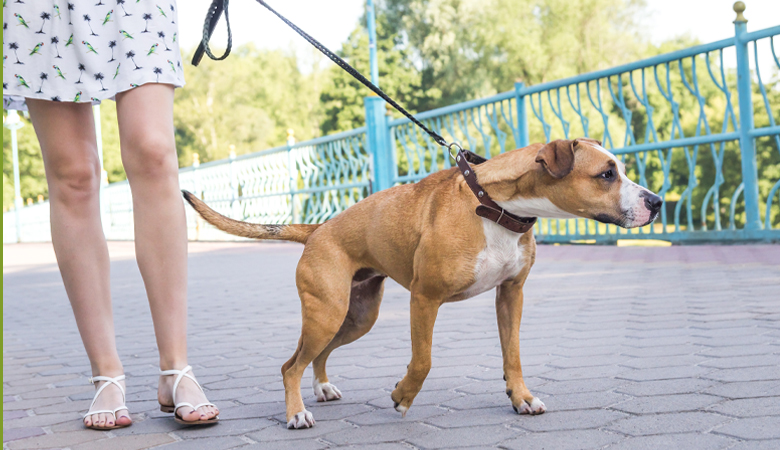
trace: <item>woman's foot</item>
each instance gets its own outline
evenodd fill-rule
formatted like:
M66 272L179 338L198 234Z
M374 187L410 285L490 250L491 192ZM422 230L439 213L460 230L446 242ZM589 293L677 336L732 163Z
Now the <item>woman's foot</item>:
M125 408L116 412L116 417L112 414L107 412L88 415L83 419L84 425L89 428L100 429L108 429L128 426L132 424L132 419L130 418L129 411ZM96 390L100 389L105 383L109 383L99 395L90 409L90 411L113 410L124 404L124 397L120 389L115 385L107 381L96 381L95 386ZM125 389L125 382L123 380L118 382Z
M195 405L208 402L207 397L195 382L184 375L179 383L176 394L176 402L181 403L186 402ZM173 413L185 422L193 422L209 420L218 416L219 410L216 406L202 406L195 410L188 406L183 406ZM158 400L160 405L169 406L174 406L173 393L173 387L177 377L174 375L164 375L160 377L158 391ZM194 373L190 371L186 373L194 377Z

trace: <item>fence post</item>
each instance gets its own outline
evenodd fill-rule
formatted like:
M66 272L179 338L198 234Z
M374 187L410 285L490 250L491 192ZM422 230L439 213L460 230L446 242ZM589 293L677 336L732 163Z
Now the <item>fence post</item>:
M388 136L388 130L386 110L386 102L377 96L365 97L366 123L369 150L373 160L372 168L373 190L375 192L392 187L393 183L393 161Z
M524 89L524 83L520 81L515 83L515 96L517 107L517 113L518 135L519 140L518 145L520 149L529 145L529 140L528 123L526 111Z
M240 209L239 198L239 184L235 166L235 160L236 158L235 145L229 145L229 166L230 188L230 210L231 218L238 220L243 220L243 215Z
M21 235L21 219L20 215L23 204L23 200L20 193L20 174L18 152L17 130L25 125L20 119L16 110L8 110L7 120L4 117L4 126L11 131L12 156L12 160L14 183L14 212L17 243L21 243L22 238Z
M295 224L302 223L298 213L297 213L295 205L295 192L298 187L298 172L295 160L292 153L293 147L295 145L296 141L294 134L294 129L291 128L287 130L287 149L288 165L289 181L290 205L291 223Z
M734 22L735 28L735 46L737 58L737 85L739 104L741 165L744 188L746 222L745 230L761 230L759 207L758 180L755 142L750 133L754 127L754 116L752 98L752 84L749 58L748 43L742 39L747 32L747 20L743 15L745 4L739 0L732 6L737 15Z
M194 195L199 198L203 200L203 196L200 190L200 186L198 170L200 165L199 154L194 152L192 156L193 160L192 166L193 168L193 175ZM200 231L201 227L201 218L199 214L195 214L196 222L196 226L195 241L199 240Z

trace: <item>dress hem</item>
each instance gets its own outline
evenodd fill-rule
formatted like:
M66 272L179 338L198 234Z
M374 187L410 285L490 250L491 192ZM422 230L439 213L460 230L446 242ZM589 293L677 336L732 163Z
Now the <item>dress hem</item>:
M187 83L183 82L175 82L163 81L161 82L150 80L124 89L118 89L115 91L110 90L104 91L104 96L100 96L103 98L93 97L86 97L84 101L77 101L65 99L60 99L59 102L68 103L89 103L93 105L99 105L102 101L109 100L115 101L116 95L147 84L166 84L174 86L174 88L182 88ZM9 90L3 89L3 109L8 110L27 111L26 100L28 98L39 100L55 101L48 95L33 93L30 95L23 95L19 93L13 93ZM109 95L107 95L108 92L113 92Z

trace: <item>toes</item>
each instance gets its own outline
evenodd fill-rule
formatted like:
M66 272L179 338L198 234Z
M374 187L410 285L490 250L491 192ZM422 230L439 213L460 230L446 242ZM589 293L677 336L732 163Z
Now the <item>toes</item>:
M118 415L116 421L116 425L121 426L127 426L131 424L132 420L127 410L123 410L117 413Z
M535 397L534 396L532 400L529 404L527 401L523 400L521 404L518 406L513 405L513 409L519 414L523 414L536 415L546 412L546 407L542 401Z
M319 383L315 381L314 385L313 383L314 392L318 402L322 402L336 400L342 398L342 394L338 388L332 384L328 382L323 383Z
M305 410L298 413L289 420L287 426L288 429L301 429L313 427L316 423L311 412Z
M199 412L201 413L202 420L206 420L211 419L216 416L216 414L213 407L209 406L204 406L199 408Z
M87 427L91 427L93 422L92 421L92 416L86 416L83 421L85 426Z
M101 413L97 415L97 419L95 423L97 426L102 428L105 427L106 423L106 415L103 413Z
M181 419L187 422L194 422L200 420L204 420L206 419L205 415L200 412L199 410L195 410L186 406L187 410L186 412L180 412ZM181 411L186 407L182 407L179 411Z

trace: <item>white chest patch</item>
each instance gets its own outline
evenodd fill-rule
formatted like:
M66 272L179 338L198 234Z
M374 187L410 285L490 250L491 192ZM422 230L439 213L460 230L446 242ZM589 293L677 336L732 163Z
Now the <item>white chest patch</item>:
M483 219L483 230L486 241L486 247L479 253L474 270L476 282L458 297L466 299L487 291L496 287L508 279L514 278L529 263L529 256L526 251L526 246L518 243L522 235L508 230L487 219Z

